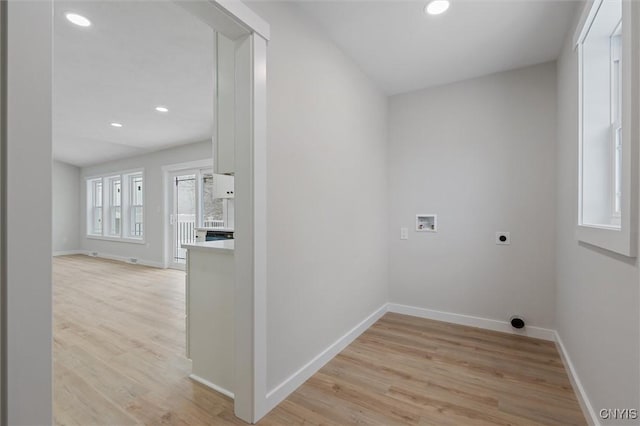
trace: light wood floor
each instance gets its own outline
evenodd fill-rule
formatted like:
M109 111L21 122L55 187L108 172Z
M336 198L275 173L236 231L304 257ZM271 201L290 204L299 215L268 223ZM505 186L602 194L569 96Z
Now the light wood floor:
M189 380L190 363L185 357L185 303L184 272L151 268L84 256L54 257L54 408L55 422L59 425L128 425L139 424L158 425L162 424L191 425L244 423L233 418L233 401Z
M419 425L487 425L586 424L554 345L548 342L388 313L261 421L261 425L323 424L328 425L359 424L382 425L410 424ZM184 274L178 271L154 269L82 256L68 256L54 258L54 408L56 425L220 425L245 424L234 417L231 400L187 378L191 366L184 356Z

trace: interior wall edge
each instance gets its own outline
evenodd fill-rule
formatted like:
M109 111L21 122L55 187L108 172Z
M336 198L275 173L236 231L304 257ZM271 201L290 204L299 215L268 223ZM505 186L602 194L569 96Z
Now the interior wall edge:
M558 331L554 331L555 343L570 380L572 386L584 415L591 425L599 426L600 424L599 420L584 388L576 370L564 345Z
M6 282L8 299L6 305L6 339L7 423L13 425L42 425L54 423L53 412L52 264L52 77L52 48L53 0L43 0L35 2L5 1L7 14L6 27L7 41L5 58L7 74L6 113L6 205L2 212L6 215L6 244L11 250L6 251Z
M289 377L268 392L266 396L266 403L267 413L283 401L300 386L368 329L388 311L386 302L346 333L326 348Z
M7 277L6 272L6 220L5 207L7 202L6 191L7 176L6 171L6 149L7 133L6 129L7 117L6 113L7 101L6 93L7 83L7 1L0 1L0 8L0 425L7 425L7 384L6 377L7 366L6 337L7 333L6 300L6 281Z

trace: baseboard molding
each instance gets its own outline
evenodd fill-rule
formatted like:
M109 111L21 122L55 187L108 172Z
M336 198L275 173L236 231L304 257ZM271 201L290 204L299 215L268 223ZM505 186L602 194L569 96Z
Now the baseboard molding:
M266 394L265 415L283 401L301 385L364 332L386 313L390 312L479 328L536 338L555 342L572 384L586 419L592 426L602 426L590 403L557 331L540 327L527 326L524 331L514 330L508 322L416 307L393 303L387 303L381 307L284 381Z
M189 378L212 389L217 392L222 394L234 400L234 393L213 383L194 374L189 374Z
M100 258L118 261L127 263L152 267L157 268L165 269L163 262L158 262L141 259L137 258L136 262L131 261L132 257L128 257L92 251L83 251L82 254L86 254L87 256Z
M53 258L54 257L61 256L74 255L85 254L85 251L81 250L69 250L65 251L56 251L52 253Z
M557 331L554 331L556 346L566 369L573 388L586 420L593 426L600 426L601 423L588 398L585 390L581 383L581 382L568 354L560 336Z
M555 330L538 327L528 326L521 330L516 330L506 321L502 321L460 314L415 307L393 303L387 304L389 312L397 313L456 324L474 327L535 338L551 341L555 341Z
M293 392L339 353L343 350L387 312L387 305L385 304L378 309L341 337L283 382L267 393L266 398L266 409L265 413L270 411L289 396Z

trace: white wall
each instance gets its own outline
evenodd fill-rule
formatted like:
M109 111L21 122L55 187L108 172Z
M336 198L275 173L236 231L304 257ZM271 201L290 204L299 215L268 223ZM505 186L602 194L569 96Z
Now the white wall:
M139 263L144 263L154 266L162 266L164 259L164 227L165 221L164 210L164 187L162 166L212 158L212 145L210 141L206 141L168 149L84 168L81 171L81 184L82 188L80 200L81 208L81 241L82 249L89 252L97 252L101 255L115 256L128 258L133 257L137 258ZM124 171L139 168L144 168L145 210L145 231L144 244L93 239L86 236L86 194L84 178L105 173Z
M52 174L51 155L51 78L52 50L51 40L53 11L51 1L26 2L8 1L7 103L6 200L6 270L2 270L6 279L6 356L5 360L7 411L6 425L52 425L52 339L51 240L52 236L51 215L51 178Z
M638 408L640 401L640 338L639 275L637 259L632 259L579 243L575 236L578 202L578 67L577 55L571 44L573 33L571 29L558 65L557 208L557 274L556 327L596 415L603 408ZM614 424L625 424L619 421Z
M80 250L80 193L81 189L80 180L80 168L63 162L53 161L52 186L52 200L53 204L52 213L53 239L52 249L54 254L61 254Z
M248 4L271 25L272 36L268 46L268 254L267 321L268 389L275 387L387 301L387 270L385 229L387 219L385 146L387 99L368 79L315 25L300 14L295 5L279 2Z
M389 172L389 225L390 301L396 303L508 322L511 314L522 314L529 325L552 328L554 319L554 285L556 78L555 63L548 63L392 97L390 103L388 162ZM415 214L438 214L439 233L415 233ZM512 244L507 246L494 244L496 231L511 232ZM400 227L409 227L409 240L400 240Z

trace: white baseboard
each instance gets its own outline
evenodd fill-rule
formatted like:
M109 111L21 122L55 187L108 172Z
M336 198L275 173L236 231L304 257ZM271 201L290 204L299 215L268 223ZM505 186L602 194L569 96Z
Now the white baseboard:
M265 413L273 409L326 364L364 332L387 312L387 305L385 304L378 309L310 361L296 372L273 389L266 394L266 409Z
M164 262L159 262L151 261L137 258L136 262L131 261L132 257L128 257L116 255L109 254L101 252L89 251L84 251L81 253L92 257L96 257L128 263L164 269ZM95 255L92 253L97 253Z
M593 426L602 426L591 404L559 335L556 330L527 326L522 332L518 330L514 330L508 322L433 310L392 303L389 303L387 307L388 311L396 313L419 317L452 323L531 337L555 342L556 346L567 371L569 377L573 388L586 420Z
M573 388L586 420L593 426L600 426L600 421L593 408L582 385L580 380L560 337L557 331L554 331L556 346L566 369Z
M586 419L592 426L601 426L599 421L589 401L557 331L545 328L528 326L522 331L513 329L508 322L466 315L415 307L393 303L387 303L381 307L284 381L266 394L266 414L278 405L321 368L356 339L387 312L396 313L496 331L536 338L555 342L568 374Z
M388 304L388 311L391 312L451 323L513 334L526 336L550 341L554 341L555 337L555 330L538 327L528 326L521 330L517 330L512 327L509 322L490 319L428 309L415 307L393 303Z
M234 393L213 383L194 374L190 374L189 377L190 378L195 381L204 385L232 399L234 399Z
M55 257L60 256L74 255L85 254L85 251L81 250L69 250L65 251L56 251L51 254Z

